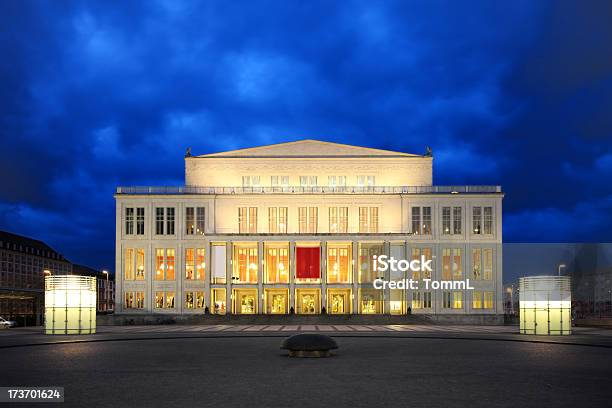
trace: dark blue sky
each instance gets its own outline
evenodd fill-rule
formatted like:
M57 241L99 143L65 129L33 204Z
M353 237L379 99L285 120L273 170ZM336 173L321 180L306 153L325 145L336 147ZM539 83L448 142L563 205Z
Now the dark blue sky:
M195 154L308 138L420 153L429 145L434 148L435 184L501 184L505 190L504 239L510 242L612 242L612 4L605 1L399 2L186 2L166 1L112 2L0 1L0 228L42 239L76 262L113 269L114 261L114 187L118 185L178 185L183 183L183 153L191 145Z

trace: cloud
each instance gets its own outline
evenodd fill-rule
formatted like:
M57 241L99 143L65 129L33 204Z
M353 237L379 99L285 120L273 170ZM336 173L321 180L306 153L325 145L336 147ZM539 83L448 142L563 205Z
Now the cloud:
M611 29L605 16L610 15L610 4L519 1L505 4L483 2L470 7L458 3L408 2L293 3L164 1L123 3L120 7L103 1L59 3L47 8L35 2L5 2L0 13L0 78L0 174L4 175L0 198L0 227L60 242L66 257L112 266L114 205L112 194L115 185L180 184L183 179L183 154L189 145L196 154L309 138L419 153L428 145L434 147L436 184L501 184L507 194L503 204L508 213L505 238L517 241L530 234L514 225L526 222L538 224L538 233L529 239L554 240L561 236L568 240L609 237L608 215L599 205L612 195L610 182L612 131ZM590 211L586 222L577 209Z

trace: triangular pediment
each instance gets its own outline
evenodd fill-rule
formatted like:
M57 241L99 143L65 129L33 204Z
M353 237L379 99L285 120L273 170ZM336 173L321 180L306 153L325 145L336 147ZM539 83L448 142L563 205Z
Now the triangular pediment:
M400 156L407 157L422 157L421 155L355 146L351 145L328 142L308 139L309 140L303 140L236 150L204 155L196 156L201 158L214 157L321 157L362 157L371 156L377 157L385 156L396 157Z

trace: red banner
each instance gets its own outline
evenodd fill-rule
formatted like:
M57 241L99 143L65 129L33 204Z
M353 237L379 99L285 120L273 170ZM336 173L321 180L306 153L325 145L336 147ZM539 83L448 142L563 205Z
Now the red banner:
M296 247L296 279L320 279L320 247Z

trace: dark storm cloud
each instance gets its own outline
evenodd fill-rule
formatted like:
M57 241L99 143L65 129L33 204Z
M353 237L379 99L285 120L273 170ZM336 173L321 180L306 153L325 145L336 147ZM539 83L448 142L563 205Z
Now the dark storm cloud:
M44 239L75 260L106 268L113 266L114 214L113 190L116 185L182 184L184 148L192 146L195 154L307 138L312 138L420 153L430 144L435 150L435 183L502 184L505 190L505 240L585 241L610 240L612 153L612 38L610 6L604 2L471 2L468 8L464 2L204 2L155 1L142 2L44 2L1 2L0 8L0 173L4 175L0 195L0 227Z

